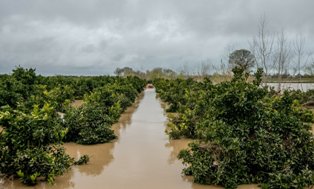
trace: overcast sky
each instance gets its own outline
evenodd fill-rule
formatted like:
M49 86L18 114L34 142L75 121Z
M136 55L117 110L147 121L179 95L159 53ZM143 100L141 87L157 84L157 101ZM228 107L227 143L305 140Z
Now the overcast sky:
M227 56L229 45L236 49L248 48L248 43L257 32L258 21L264 14L268 23L268 29L274 32L280 31L283 27L289 36L294 36L300 33L306 37L308 45L314 42L314 0L308 0L0 0L0 73L9 73L17 65L36 68L38 73L46 75L63 74L81 74L85 75L112 74L115 68L127 66L137 69L145 70L155 67L164 67L179 70L184 67L195 68L203 61L209 60L215 64L219 63L221 58Z

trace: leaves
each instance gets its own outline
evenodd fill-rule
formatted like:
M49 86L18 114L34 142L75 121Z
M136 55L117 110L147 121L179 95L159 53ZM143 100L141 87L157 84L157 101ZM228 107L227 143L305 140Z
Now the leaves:
M45 77L36 75L35 69L26 69L19 67L14 70L12 75L2 75L0 78L0 175L4 175L17 177L21 179L23 183L30 185L36 185L38 178L43 178L51 184L55 177L64 173L75 161L66 154L64 149L61 145L64 140L75 141L79 143L88 144L107 142L116 137L111 129L111 124L117 121L123 111L132 104L139 92L143 90L145 83L146 82L136 77L123 78L107 76L91 77L59 76ZM69 108L70 102L78 98L82 98L86 95L85 104L80 109ZM88 160L88 156L82 156L80 163L86 163ZM60 116L61 112L65 112L64 120Z
M94 144L108 142L116 138L113 131L111 129L112 124L118 121L121 113L129 106L133 103L137 96L139 91L138 92L137 86L132 86L132 79L128 79L130 83L119 83L109 84L105 86L97 88L90 94L85 96L85 104L81 107L77 109L69 107L66 111L63 124L68 130L66 137L66 141L73 141L77 143L84 144Z
M182 81L174 80L170 81L156 80L154 85L158 88L159 96L170 105L176 104L176 117L170 119L170 137L186 137L199 139L190 145L189 149L183 150L178 156L186 166L183 172L194 177L195 182L206 184L221 185L227 188L236 188L239 184L258 183L264 188L303 188L314 184L314 141L313 136L310 132L310 125L313 121L313 114L301 107L300 103L296 100L294 92L287 91L280 95L260 86L262 73L259 69L252 84L247 81L248 75L242 67L234 67L234 79L215 85L209 84L205 81L201 83L194 81Z

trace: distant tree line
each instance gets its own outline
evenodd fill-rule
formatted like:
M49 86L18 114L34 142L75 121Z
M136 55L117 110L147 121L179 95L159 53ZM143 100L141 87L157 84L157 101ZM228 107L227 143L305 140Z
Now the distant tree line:
M250 48L252 52L256 58L256 67L262 67L266 76L276 75L280 81L283 76L287 76L287 75L300 78L304 75L314 75L314 58L312 55L313 53L306 48L307 44L304 35L300 34L296 35L294 39L288 36L287 32L283 28L278 32L268 31L268 24L264 15L259 21L258 32L256 36L252 40L250 44Z
M148 79L163 78L173 79L179 77L180 74L170 69L160 68L155 68L151 70L148 70L145 72L140 71L136 70L131 69L133 68L128 67L125 67L121 68L115 68L117 69L113 72L118 76L124 76L122 77L131 76L137 76L144 79Z

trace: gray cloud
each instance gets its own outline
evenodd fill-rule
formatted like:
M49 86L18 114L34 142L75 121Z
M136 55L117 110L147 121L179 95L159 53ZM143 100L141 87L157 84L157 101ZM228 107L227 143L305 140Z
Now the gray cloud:
M48 74L111 74L116 67L129 66L138 69L146 69L163 66L174 69L178 69L187 64L192 68L202 61L209 59L217 65L221 57L225 56L227 47L232 44L237 48L248 48L248 42L256 34L259 17L265 15L269 24L269 30L278 31L284 28L291 37L301 32L311 42L314 38L314 10L314 1L310 0L249 0L194 0L161 0L157 1L149 0L54 0L0 0L0 73L7 73L16 65L36 67L39 73Z

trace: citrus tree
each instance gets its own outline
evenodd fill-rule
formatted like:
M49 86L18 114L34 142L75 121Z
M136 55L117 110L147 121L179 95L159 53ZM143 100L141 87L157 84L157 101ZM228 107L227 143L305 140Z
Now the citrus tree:
M13 109L8 106L2 106L0 113L0 124L4 128L1 132L0 139L1 148L0 149L0 172L5 175L17 177L21 178L23 183L31 185L36 184L37 178L41 177L50 182L53 182L55 176L63 174L70 166L73 160L69 156L65 154L64 149L60 145L64 136L65 136L66 130L62 127L61 120L53 109L48 103L41 107L36 104L29 113L21 111L17 109Z
M279 94L264 87L260 86L262 71L258 70L253 81L248 81L249 74L244 67L236 66L233 70L234 76L232 80L213 85L205 80L200 86L194 84L186 85L177 85L172 88L171 84L158 90L162 99L166 99L169 104L175 103L179 105L176 111L178 115L171 119L170 136L174 133L176 138L182 137L195 138L195 142L191 143L189 148L180 152L179 157L186 166L183 173L193 176L195 182L204 184L221 185L227 188L236 188L239 184L258 183L263 188L303 188L314 184L314 140L310 128L313 121L313 113L303 108L293 93L287 91L283 94ZM179 88L183 93L178 92L171 94ZM156 83L163 83L163 81L156 81Z

